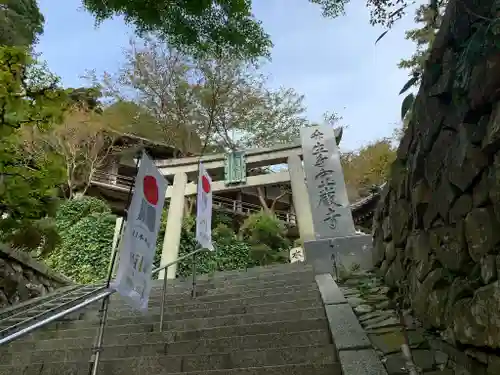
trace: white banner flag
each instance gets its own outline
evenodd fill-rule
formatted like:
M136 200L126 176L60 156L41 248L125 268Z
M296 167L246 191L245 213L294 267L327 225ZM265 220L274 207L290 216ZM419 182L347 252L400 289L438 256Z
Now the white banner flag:
M202 248L205 248L211 250L215 250L212 243L211 232L212 206L212 180L200 161L199 170L199 178L197 190L197 207L196 230L196 239Z
M117 275L111 286L134 307L142 311L147 310L151 284L151 276L158 232L168 183L145 153L143 153L134 185L134 191L128 212L127 223L120 245L119 260Z

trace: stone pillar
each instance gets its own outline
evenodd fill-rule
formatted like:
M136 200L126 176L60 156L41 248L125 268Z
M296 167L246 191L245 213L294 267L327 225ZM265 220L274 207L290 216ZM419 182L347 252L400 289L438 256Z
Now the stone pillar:
M168 214L165 234L163 244L161 260L161 266L176 260L178 256L180 245L181 232L184 213L185 197L185 191L187 183L187 173L182 172L175 174ZM167 270L167 279L174 279L176 275L176 265L172 265ZM165 272L161 271L158 278L162 280L165 276Z
M292 191L293 204L295 209L297 223L300 236L303 241L310 241L315 239L314 229L312 215L307 188L305 182L305 176L301 160L297 155L288 156L288 167Z

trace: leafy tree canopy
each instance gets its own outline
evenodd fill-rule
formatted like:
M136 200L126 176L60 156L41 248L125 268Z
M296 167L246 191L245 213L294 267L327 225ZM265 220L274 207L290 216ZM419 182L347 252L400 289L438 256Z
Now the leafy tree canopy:
M37 37L43 32L44 18L39 9L36 0L0 0L0 45L9 46L31 46L37 41Z
M354 201L361 197L369 195L373 186L379 186L386 181L389 175L391 165L396 157L396 149L393 143L393 139L388 138L375 141L368 144L353 152L344 152L341 157L342 161L344 175L350 199Z
M227 55L194 59L188 55L171 48L153 36L149 36L141 42L132 41L130 47L126 52L126 61L117 74L106 74L102 77L97 77L92 72L87 75L94 85L100 85L106 97L119 101L104 112L115 106L122 108L127 100L136 103L135 112L139 118L149 119L146 123L153 123L151 129L158 129L162 135L161 140L176 145L183 151L192 151L199 142L211 146L210 151L228 149L264 147L293 142L299 137L299 128L309 124L305 117L304 97L291 89L282 88L277 90L268 89L266 78L260 71L258 65ZM129 103L127 108L135 110Z
M199 53L217 53L224 51L243 57L258 57L268 55L271 44L269 37L264 31L260 23L251 14L251 0L222 0L182 1L162 0L145 2L144 0L83 0L84 7L100 22L117 14L124 16L126 21L134 25L140 34L146 34L152 32L158 33L173 46Z
M54 77L28 55L22 47L0 47L0 222L0 236L2 241L11 243L15 246L33 249L42 246L42 252L47 251L54 247L58 239L52 220L60 186L64 178L63 168L53 154L33 150L24 136L35 131L43 133L49 131L53 125L62 121L65 112L71 104L68 94L72 92L59 88Z

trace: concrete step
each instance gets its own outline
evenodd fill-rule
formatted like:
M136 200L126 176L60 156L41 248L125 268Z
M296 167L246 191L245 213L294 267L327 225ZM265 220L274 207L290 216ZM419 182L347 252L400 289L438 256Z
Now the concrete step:
M307 353L308 347L330 347L329 352L334 353L333 345L328 342L306 342L302 339L303 345L297 346L292 343L281 340L281 346L275 345L278 343L257 346L252 341L253 347L242 348L238 346L237 349L231 350L231 347L221 347L220 345L216 348L206 347L201 351L195 352L180 350L173 347L175 344L156 343L152 344L138 344L105 346L101 355L101 359L108 359L131 358L168 355L174 361L179 357L189 357L190 362L207 360L210 361L209 357L227 357L228 354L240 351L260 351L265 350L269 352L285 349L289 356L291 351L297 356ZM14 352L2 357L2 364L14 366L20 363L26 364L39 363L62 362L75 362L88 361L93 353L89 346L88 348L49 351L45 350ZM201 370L192 367L190 371ZM311 336L306 335L308 339Z
M318 346L331 344L331 337L326 330L315 330L311 331L302 331L290 333L272 333L257 335L225 337L211 340L198 340L167 342L162 341L141 343L125 345L113 345L105 344L103 354L109 358L123 356L127 353L150 353L146 355L164 353L171 355L223 353L227 352L229 348L238 348L238 350L268 349L285 347L306 346ZM28 363L32 361L36 362L42 359L50 358L54 361L78 361L82 353L89 353L94 342L84 337L85 343L79 343L80 347L72 348L35 350L33 345L27 345L32 350L24 350L20 347L0 353L4 364L10 364L14 366L18 363ZM60 343L54 343L56 347Z
M193 310L185 312L169 314L165 314L165 322L170 322L179 320L198 319L208 319L218 317L223 317L229 315L238 315L245 314L249 315L258 314L280 313L285 314L292 311L310 308L322 308L322 303L315 298L311 299L307 299L285 302L271 303L249 306L241 306L218 309L210 310ZM160 321L160 313L151 313L147 315L133 312L127 316L116 317L110 316L107 321L107 326L135 324L158 324ZM68 327L68 324L81 324L85 326L89 324L96 326L99 324L99 320L94 316L85 319L65 322L55 322L44 329L54 329Z
M315 364L305 363L307 364L290 364L278 366L253 367L245 368L216 370L176 373L170 373L163 370L155 374L143 372L141 368L139 372L133 372L133 369L129 369L125 372L119 374L122 375L162 375L166 374L177 375L270 375L342 375L339 363ZM88 375L89 368L79 364L63 364L48 366L40 364L26 367L4 368L0 367L0 375Z
M242 314L250 314L260 312L264 313L276 311L287 311L295 309L299 309L316 306L321 306L321 302L316 296L308 297L290 301L275 301L271 299L263 302L245 305L240 304L233 306L223 306L219 308L205 309L203 308L177 312L167 310L165 314L165 319L172 320L179 319L200 318L204 318L227 315ZM135 311L115 311L111 310L109 313L110 320L115 319L129 318L139 317L144 320L144 315ZM159 323L160 309L155 309L148 312L148 318L156 319ZM85 319L97 319L96 314L92 316L86 316Z
M218 295L224 295L255 292L263 289L290 288L295 288L306 287L314 284L315 280L311 281L309 277L305 278L298 277L293 279L283 281L283 280L274 279L271 281L263 283L235 285L228 285L221 287L203 287L199 285L196 286L196 293L197 297L208 297ZM176 290L176 289L167 290L165 294L167 299L190 298L192 290L191 286L188 288ZM152 289L150 295L150 300L161 300L163 293L161 288L156 289ZM111 299L118 300L118 295L113 295Z
M216 294L201 296L197 296L194 300L189 293L181 295L168 296L167 301L167 306L178 306L184 304L204 303L238 299L255 298L259 297L263 298L277 293L276 288L265 288L263 289L258 289L246 290L239 293L221 294ZM282 288L283 293L305 293L309 292L313 293L317 290L317 286L314 282L307 285L292 286ZM32 311L31 314L23 315L14 318L10 318L0 323L0 330L8 327L15 323L22 322L30 316L43 313L43 309L39 311ZM120 310L129 310L132 308L119 296L115 295L110 305L109 309ZM151 309L160 308L161 304L161 297L155 300L151 300L149 305ZM83 318L82 313L73 314L72 319L63 319L70 322L74 319L79 319ZM92 310L95 312L96 307L101 302L98 302L86 311ZM56 325L51 325L47 328L54 327L59 327Z
M139 374L172 373L215 370L264 366L275 366L289 364L303 364L307 363L330 364L336 361L335 349L333 345L324 345L322 346L313 346L240 350L230 350L223 353L168 355L162 347L155 348L158 352L151 351L151 347L142 347L138 346L109 348L108 352L104 351L102 355L100 370L104 374L121 374L132 373ZM54 357L46 358L23 353L19 358L14 358L15 363L32 364L38 363L43 364L43 370L53 366L59 368L69 365L81 366L88 370L88 361L91 355L91 351L72 352L77 359L66 358L59 360Z
M194 310L210 310L233 307L238 307L269 303L288 302L303 299L314 299L320 301L321 297L318 289L304 290L296 292L290 292L284 293L279 290L275 290L275 294L254 297L229 299L222 301L210 301L206 302L194 300L183 303L166 304L166 310L167 314L188 312ZM139 314L141 313L126 305L125 305L122 307L117 307L110 309L110 316L118 316L130 314ZM148 309L148 314L153 314L160 313L160 306L154 305ZM86 314L86 316L96 316L96 311L94 310Z
M288 311L285 316L282 312L277 313L241 314L207 318L201 318L177 320L173 320L164 322L164 331L179 330L192 330L243 324L249 324L290 320L312 319L319 318L326 318L325 312L323 307L312 307L312 308ZM86 322L88 321L74 321L64 325L59 325L57 329L41 330L33 334L33 339L44 339L78 337L85 337L95 335L99 325L99 321ZM134 333L147 332L159 332L159 319L158 321L147 323L118 325L106 324L106 335L111 335L120 334L124 332Z
M314 273L310 270L297 269L293 272L281 273L277 273L259 274L228 278L226 277L212 277L202 278L200 277L196 279L196 284L202 287L206 286L217 287L222 287L232 285L249 285L275 281L277 280L284 281L292 280L297 278L304 279L310 279L314 280ZM175 290L180 290L192 287L192 281L187 279L182 281L168 281L168 287ZM153 290L161 289L163 284L163 280L154 280L152 283Z
M271 275L287 274L299 272L313 272L313 266L296 263L288 263L286 264L281 264L266 266L255 267L246 269L226 271L221 271L211 274L203 274L197 275L197 279L204 281L212 279L218 280L225 279L225 280L247 278L262 275L262 276ZM191 276L187 276L182 278L178 278L174 280L170 280L168 281L174 284L180 284L185 282L190 283L191 281ZM161 280L154 280L153 283L161 283Z
M316 330L328 330L328 324L326 319L322 318L313 318L315 319L293 320L286 320L274 322L215 327L203 329L159 332L128 333L124 329L124 333L119 335L105 335L104 343L107 345L124 345L154 343L160 342L165 343L171 343L179 341L200 340L212 340L224 337L243 336L276 333L280 333L284 334L289 333ZM95 332L94 335L86 337L67 338L43 340L31 340L15 341L8 346L8 352L43 350L58 350L72 348L88 348L92 346L95 338Z
M221 302L229 300L255 298L262 298L278 294L287 294L294 293L296 294L313 293L319 290L316 283L309 283L289 286L285 285L280 287L275 286L270 288L264 285L260 288L245 290L237 292L232 291L226 293L227 289L221 291L213 292L209 294L202 295L198 295L193 299L190 293L186 293L174 295L166 295L167 306L172 306L187 305L197 303ZM129 308L128 303L118 295L114 295L110 303L110 308L115 309ZM150 298L148 306L152 308L161 306L161 295L156 298Z

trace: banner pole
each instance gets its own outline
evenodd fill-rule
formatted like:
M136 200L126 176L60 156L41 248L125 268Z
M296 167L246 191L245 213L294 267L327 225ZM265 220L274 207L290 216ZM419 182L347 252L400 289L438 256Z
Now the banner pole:
M99 311L100 315L99 329L95 344L93 348L93 353L90 362L89 374L94 375L98 375L98 369L102 348L104 332L108 314L109 302L109 295L102 300L101 307ZM115 265L119 247L121 244L124 225L128 218L128 208L131 202L134 185L133 183L130 187L128 192L124 218L121 222L119 234L120 233L116 246L112 254L107 276L106 287L110 288L111 281L113 276L114 265ZM138 155L135 167L137 172L143 151L141 149L141 156Z

